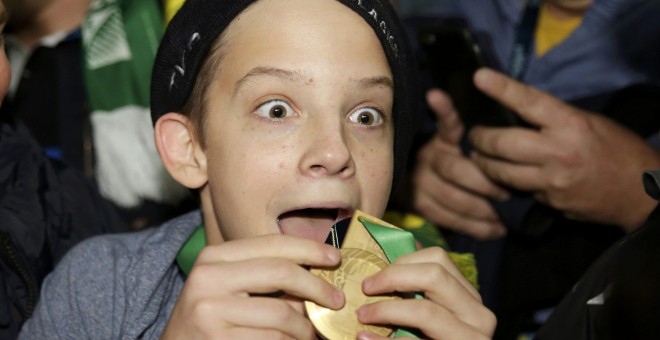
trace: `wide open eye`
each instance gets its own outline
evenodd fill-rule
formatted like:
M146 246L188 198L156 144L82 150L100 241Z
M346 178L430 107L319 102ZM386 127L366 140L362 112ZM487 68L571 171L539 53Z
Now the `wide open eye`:
M259 106L256 111L256 114L262 117L270 119L282 119L288 117L294 113L293 109L285 101L279 100L271 100Z
M373 108L368 107L364 107L357 110L350 115L349 118L350 121L361 125L372 126L377 126L383 124L383 117L381 112Z

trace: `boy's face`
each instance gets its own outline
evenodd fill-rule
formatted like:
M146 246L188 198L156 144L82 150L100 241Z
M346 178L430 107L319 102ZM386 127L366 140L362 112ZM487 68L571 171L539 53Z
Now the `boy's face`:
M208 182L201 190L202 206L210 244L264 234L281 233L324 241L333 223L352 214L355 208L380 217L385 209L391 186L393 164L392 75L382 48L373 30L359 15L335 0L260 0L244 11L228 28L225 44L226 53L207 95L206 138L205 152Z

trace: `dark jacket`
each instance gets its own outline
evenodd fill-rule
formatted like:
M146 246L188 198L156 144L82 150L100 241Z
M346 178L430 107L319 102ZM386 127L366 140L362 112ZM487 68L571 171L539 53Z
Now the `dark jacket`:
M45 157L42 150L26 131L17 131L3 123L0 127L0 339L15 338L23 322L31 315L39 297L40 283L67 251L78 242L93 235L112 232L127 231L128 227L119 217L112 206L100 196L93 185L79 171Z
M597 260L556 308L537 334L537 339L655 339L660 338L660 246L660 208L656 208L644 225L615 244ZM656 200L660 199L660 170L644 174L644 182L647 192Z

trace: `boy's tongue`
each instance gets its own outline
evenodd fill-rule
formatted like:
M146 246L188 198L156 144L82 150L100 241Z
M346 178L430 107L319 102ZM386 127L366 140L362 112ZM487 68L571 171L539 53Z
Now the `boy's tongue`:
M317 241L323 243L329 235L332 226L335 222L337 217L337 209L304 209L288 212L281 215L278 222L281 229L284 234Z

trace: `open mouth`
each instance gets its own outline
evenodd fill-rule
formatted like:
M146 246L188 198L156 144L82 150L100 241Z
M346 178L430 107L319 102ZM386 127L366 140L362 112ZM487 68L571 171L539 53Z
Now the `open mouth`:
M349 217L352 213L348 209L334 208L304 208L306 209L293 210L280 215L277 222L280 229L283 234L294 236L324 243L330 232L333 224L342 219Z

